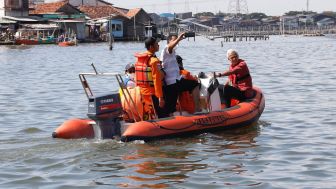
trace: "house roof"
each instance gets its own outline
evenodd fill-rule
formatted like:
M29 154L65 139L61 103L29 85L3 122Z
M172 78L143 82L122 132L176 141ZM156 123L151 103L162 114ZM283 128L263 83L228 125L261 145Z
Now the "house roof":
M0 24L13 24L18 22L15 21L6 19L2 17L0 17Z
M111 5L112 7L113 4L103 0L97 0L100 1L102 3L106 4L107 5Z
M319 19L318 23L334 23L334 19L330 18L324 18L320 20Z
M122 12L125 14L127 14L129 10L129 9L119 7L113 6L113 7Z
M35 9L30 11L29 10L29 14L46 14L51 13L60 12L60 9L67 4L70 6L72 6L66 1L62 1L58 2L48 3L40 4L36 5Z
M25 17L18 17L6 16L1 17L8 20L16 21L27 22L37 22L41 21L41 18L31 16Z
M83 5L85 6L80 6L79 9L81 11L87 15L92 19L107 17L113 14L128 18L128 16L119 10L111 6L89 6Z
M28 28L38 30L49 30L58 28L60 27L56 24L23 24L21 25L25 27L23 28Z
M136 9L131 9L127 12L127 16L130 18L131 18L138 14L141 10L141 8L134 8Z

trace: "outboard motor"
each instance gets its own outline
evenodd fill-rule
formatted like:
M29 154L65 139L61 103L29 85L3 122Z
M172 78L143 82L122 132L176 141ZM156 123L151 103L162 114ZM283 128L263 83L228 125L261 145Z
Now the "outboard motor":
M103 139L108 138L112 138L115 136L120 136L121 134L120 116L122 113L122 107L120 97L118 93L113 94L103 95L95 97L89 97L88 108L88 117L96 122L96 126L93 126L95 134L95 136L98 136Z

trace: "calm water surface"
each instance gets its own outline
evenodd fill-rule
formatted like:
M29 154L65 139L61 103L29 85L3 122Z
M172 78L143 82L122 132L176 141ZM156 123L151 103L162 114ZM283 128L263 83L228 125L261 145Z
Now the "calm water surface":
M0 188L191 188L336 188L336 73L336 37L293 37L273 36L267 41L259 41L227 43L222 48L219 40L211 41L199 37L194 41L182 41L178 51L184 59L185 67L196 74L200 71L210 72L224 70L228 65L225 57L227 48L236 48L240 53L241 57L247 61L255 84L262 88L266 97L266 108L257 125L247 130L237 130L229 132L207 133L188 138L164 140L150 143L136 142L127 144L111 140L64 140L51 138L51 133L65 120L77 117L86 117L87 100L78 78L79 72L92 72L90 64L94 62L99 72L120 72L126 63L134 62L133 53L144 49L143 43L115 43L113 51L109 51L107 44L80 44L76 47L62 48L55 45L37 46L0 46ZM114 91L115 87L111 79L98 80L92 77L91 87L104 91ZM160 42L161 49L165 42Z

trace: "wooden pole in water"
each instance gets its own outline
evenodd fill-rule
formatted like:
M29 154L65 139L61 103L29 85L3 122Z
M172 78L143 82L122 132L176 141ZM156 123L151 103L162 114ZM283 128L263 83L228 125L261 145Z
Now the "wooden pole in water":
M113 48L113 41L112 26L112 17L110 14L109 25L109 50L112 50Z

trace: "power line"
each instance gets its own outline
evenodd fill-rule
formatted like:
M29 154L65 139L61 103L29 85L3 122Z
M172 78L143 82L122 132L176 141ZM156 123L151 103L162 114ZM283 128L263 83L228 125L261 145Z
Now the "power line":
M185 0L185 4L184 11L187 12L189 11L189 0Z
M171 12L171 2L172 1L168 0L167 4L168 4L167 8L168 6L168 12Z
M236 15L239 14L248 14L248 8L246 0L230 0L228 10L229 13L232 13Z
M167 2L157 3L144 4L140 3L141 4L134 5L134 7L152 7L153 5L158 6L167 6L180 5L184 5L182 4L186 5L187 4L189 9L189 6L192 4L205 3L209 3L211 1L219 2L220 1L228 1L226 0L195 0L179 1L181 0L174 2L171 0L167 0Z

